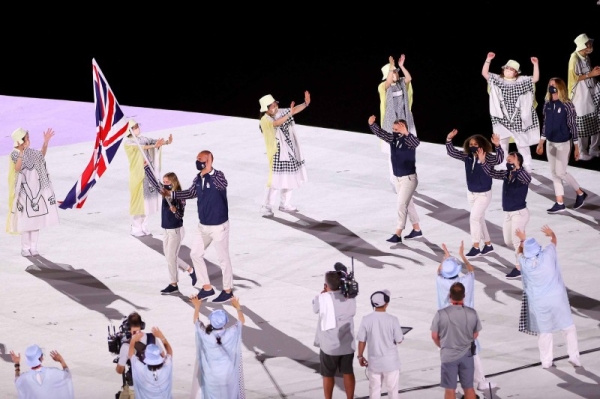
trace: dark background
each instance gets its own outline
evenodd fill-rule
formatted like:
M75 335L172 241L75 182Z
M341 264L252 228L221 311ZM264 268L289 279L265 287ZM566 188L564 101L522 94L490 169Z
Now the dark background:
M193 8L170 5L118 8L48 10L52 15L35 21L9 20L2 26L3 54L0 69L0 95L93 101L91 62L94 57L122 105L189 111L257 119L258 135L259 98L270 93L286 108L292 101L302 103L304 89L311 92L312 106L296 118L298 124L357 132L368 133L367 118L374 113L379 119L379 100L377 89L382 77L380 69L392 54L396 61L402 53L406 55L405 66L413 77L414 101L412 109L419 136L424 141L443 143L447 132L456 127L459 131L455 144L474 133L491 134L486 83L480 72L488 51L497 53L489 71L497 73L508 59L519 61L523 75L532 75L531 56L539 57L541 79L536 86L538 103L542 105L548 79L557 76L567 80L568 59L575 48L574 39L583 32L592 38L600 38L600 7L595 0L579 0L567 2L530 1L514 2L471 1L457 2L365 2L354 5L347 3L268 3L253 5L202 3ZM577 166L600 170L600 158L585 162L576 162ZM600 47L591 55L593 66L600 64Z

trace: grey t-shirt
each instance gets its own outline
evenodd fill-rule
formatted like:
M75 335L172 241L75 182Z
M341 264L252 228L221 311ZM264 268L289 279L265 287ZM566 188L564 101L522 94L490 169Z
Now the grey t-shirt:
M400 358L397 349L397 344L401 343L404 339L401 327L398 318L385 312L374 311L374 312L363 317L358 331L357 340L360 342L365 342L368 355L368 362L369 370L373 372L379 373L395 371L400 369Z
M320 330L321 324L319 319L315 340L315 346L319 347L326 354L332 356L340 356L354 353L355 349L354 328L354 317L356 313L356 302L355 298L345 298L339 290L327 293L333 296L333 305L336 321L336 327L325 331ZM313 311L319 314L319 296L317 295L313 300Z
M442 363L452 362L457 360L464 356L470 350L473 339L473 334L480 331L482 328L481 323L475 310L467 306L451 305L443 309L438 310L432 322L431 331L439 333L441 344L441 359Z

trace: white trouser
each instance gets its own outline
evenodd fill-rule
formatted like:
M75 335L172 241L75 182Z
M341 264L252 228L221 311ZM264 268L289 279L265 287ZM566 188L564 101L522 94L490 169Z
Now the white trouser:
M278 206L285 207L290 207L291 205L292 189L278 189L270 187L267 187L264 201L263 206L270 209L276 204L278 195L280 200L280 205Z
M515 231L518 229L524 232L530 217L528 209L526 208L516 211L508 212L504 212L503 235L504 241L506 245L512 245L515 249L515 259L518 260L517 251L520 245L520 238L516 235Z
M599 151L600 138L600 134L596 134L590 137L580 137L578 138L580 145L580 149L581 153L590 155L590 152ZM591 142L590 144L590 140L591 138Z
M492 191L491 191L477 193L468 191L467 196L471 208L470 215L470 231L473 243L479 244L482 240L485 242L490 242L490 236L486 224L485 213L492 199Z
M190 254L197 276L199 282L203 285L210 285L210 280L208 275L207 268L204 258L206 248L212 243L215 248L218 264L222 270L223 278L223 289L228 290L232 289L233 283L233 275L229 252L229 223L228 221L220 225L211 225L211 226L199 224L197 237L195 239Z
M522 167L529 171L531 170L531 164L532 160L531 151L531 146L517 146L517 150L523 157L523 163ZM504 152L504 157L505 161L509 153L508 148L509 150L509 145L510 137L508 137L500 140L502 148Z
M538 337L538 344L542 366L547 367L551 366L553 361L553 333L540 333ZM575 324L561 330L564 339L567 345L567 351L570 360L574 360L579 361L579 354L577 334Z
M397 229L404 230L408 214L408 210L409 206L412 201L412 197L417 187L418 183L417 174L412 174L407 176L397 177L395 183L397 194L398 220ZM416 210L414 212L416 215Z
M564 189L562 181L566 181L576 192L579 188L579 185L572 176L566 171L569 160L569 158L571 147L570 141L558 143L547 141L546 149L548 161L551 170L555 196L564 196Z
M400 370L395 370L390 372L376 373L367 369L367 374L369 382L369 399L381 399L382 387L384 384L387 392L387 397L391 399L399 399L399 376Z
M178 256L181 244L185 236L185 230L183 226L179 228L169 229L164 229L163 250L167 263L171 281L171 283L178 283L178 267L185 271L187 271L189 267L179 262Z
M132 234L141 233L146 233L148 232L147 225L147 216L145 215L135 215L133 216L132 217L131 228L131 232Z
M33 230L31 231L25 231L21 233L21 240L22 250L27 251L32 250L37 251L37 246L39 235L39 230Z

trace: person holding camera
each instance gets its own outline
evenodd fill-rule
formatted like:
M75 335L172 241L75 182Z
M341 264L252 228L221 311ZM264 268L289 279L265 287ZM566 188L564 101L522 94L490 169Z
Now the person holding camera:
M171 347L164 335L158 327L152 327L152 334L162 342L166 350L166 354L155 344L148 344L144 351L143 360L136 356L135 344L139 342L145 335L140 329L132 336L128 356L131 362L132 375L135 381L134 390L138 399L172 399L173 366L172 361L173 352Z
M354 330L354 317L356 313L356 301L354 297L345 297L341 291L342 279L342 273L337 271L330 271L325 274L325 282L323 290L313 300L313 312L319 314L319 318L315 340L315 346L320 348L320 370L323 380L324 398L332 399L334 384L334 377L338 371L343 375L344 387L348 399L353 398L355 389L355 377L353 371L353 363L355 347Z
M440 349L441 365L441 385L445 390L445 399L455 398L458 378L463 389L465 399L473 399L477 398L474 388L474 357L476 350L475 341L482 327L476 311L464 304L465 292L465 286L459 282L455 282L450 288L450 306L438 310L432 322L431 329L431 335L434 342Z
M40 399L52 398L73 399L74 397L72 378L70 371L62 356L56 351L50 351L51 358L61 364L62 370L55 367L43 367L42 363L44 359L43 353L40 347L34 344L28 347L25 352L25 356L26 364L32 369L22 374L20 373L20 362L21 358L20 354L15 354L13 350L10 353L15 369L15 383L19 398Z
M369 381L369 399L380 399L383 383L387 389L387 394L390 399L399 399L399 384L400 358L396 346L403 342L404 336L398 318L386 312L390 299L390 290L376 291L371 295L370 302L375 311L363 317L358 332L358 359L362 367L367 367L367 374ZM369 354L368 360L362 355L367 345Z

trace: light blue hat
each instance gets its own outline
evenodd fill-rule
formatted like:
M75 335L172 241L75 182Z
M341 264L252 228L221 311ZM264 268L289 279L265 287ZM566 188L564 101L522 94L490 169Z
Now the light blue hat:
M541 245L534 239L536 238L530 238L526 239L523 245L523 254L525 258L533 258L537 256L540 252L541 250Z
M462 268L462 266L458 259L454 257L449 257L442 262L441 275L445 278L452 278L458 276Z
M148 344L145 350L144 363L147 365L155 366L161 364L165 361L161 355L161 351L159 347L155 344Z
M228 320L228 313L221 309L217 309L217 310L212 311L208 318L209 318L210 323L213 328L218 329L222 328L227 324Z
M43 355L41 348L37 345L33 344L35 345L31 345L26 349L25 354L26 362L28 366L32 368L41 365L41 363L40 359Z

